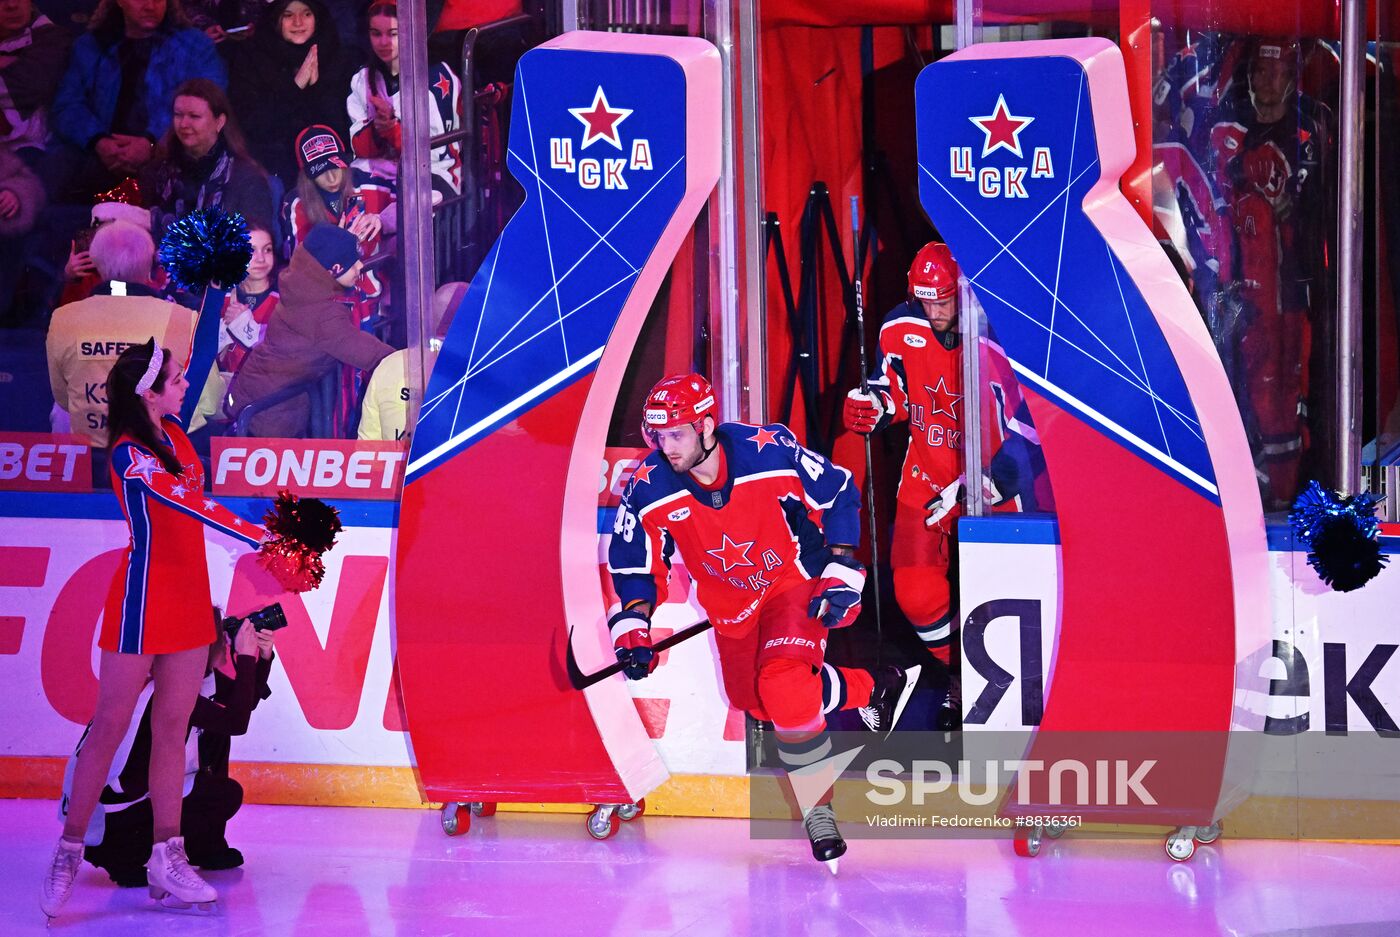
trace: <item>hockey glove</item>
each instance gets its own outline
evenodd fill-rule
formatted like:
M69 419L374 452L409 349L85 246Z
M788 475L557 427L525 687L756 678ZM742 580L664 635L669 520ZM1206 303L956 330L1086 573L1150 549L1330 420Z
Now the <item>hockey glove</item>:
M814 581L808 614L829 629L844 627L854 623L860 611L861 597L865 582L865 571L857 560L843 556L833 556L824 569L821 577Z
M964 477L961 476L946 486L932 499L926 503L925 508L928 512L925 521L925 526L930 529L940 524L957 506L961 496L964 483Z
M864 435L869 434L875 430L884 413L879 397L873 392L862 392L858 387L848 392L844 402L843 415L843 423L846 428Z
M657 658L653 649L648 617L640 610L622 610L609 618L609 627L618 661L623 664L623 673L628 679L639 680L648 676L656 668Z

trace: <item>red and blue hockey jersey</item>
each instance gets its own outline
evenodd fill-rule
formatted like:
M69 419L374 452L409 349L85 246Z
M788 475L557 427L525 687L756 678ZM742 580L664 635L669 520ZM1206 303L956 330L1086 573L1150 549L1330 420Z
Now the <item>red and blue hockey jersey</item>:
M171 653L211 644L215 637L209 579L204 542L205 525L256 546L266 531L217 503L204 493L204 471L198 455L175 419L166 416L160 426L183 470L178 477L168 472L153 452L130 437L123 437L112 450L109 470L113 488L130 529L130 540L108 593L99 645L105 651L141 654Z
M827 545L853 545L859 542L859 492L847 470L798 444L790 430L781 424L762 426L726 422L718 427L715 438L723 450L728 473L721 487L705 490L689 473L676 473L661 453L652 452L633 474L619 506L608 553L608 567L622 605L644 600L654 608L664 600L672 556L678 550L695 582L698 600L719 633L735 637L751 629L764 598L792 589L820 575L831 555Z
M908 420L910 440L902 470L897 500L922 510L934 496L964 473L962 417L964 402L960 335L955 331L935 333L917 300L908 300L889 311L881 328L875 368L869 380L870 389L880 397L885 414L881 424ZM984 340L981 371L984 412L984 472L992 478L1008 506L1030 511L1051 509L1051 498L1038 436L1010 363L999 345Z

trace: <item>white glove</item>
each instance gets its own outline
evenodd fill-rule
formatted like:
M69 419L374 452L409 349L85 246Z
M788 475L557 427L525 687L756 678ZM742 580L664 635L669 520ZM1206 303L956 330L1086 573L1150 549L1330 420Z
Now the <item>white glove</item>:
M997 505L1003 502L1005 498L1000 492L990 475L983 474L982 479L984 501L987 505L992 506Z
M964 476L960 477L943 488L936 497L925 505L929 512L925 520L925 526L931 528L938 524L957 506L964 483Z

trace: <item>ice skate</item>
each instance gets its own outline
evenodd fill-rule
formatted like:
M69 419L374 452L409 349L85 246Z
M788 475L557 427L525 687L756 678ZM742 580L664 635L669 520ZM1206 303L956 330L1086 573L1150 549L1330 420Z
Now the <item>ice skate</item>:
M949 732L961 730L962 706L960 678L955 674L950 674L949 681L945 698L936 716L936 728L940 731Z
M146 864L150 895L165 907L177 909L186 909L197 904L201 910L210 910L217 897L217 892L192 869L186 856L183 837L173 837L167 841L154 844L150 860Z
M826 864L833 875L837 875L839 859L846 852L847 846L837 827L833 809L829 804L815 806L807 812L803 819L803 823L810 841L814 858Z
M922 670L921 666L915 666L906 670L890 664L875 675L875 683L869 705L860 708L858 712L864 724L869 730L887 735L895 728L913 692Z
M68 899L78 870L82 862L83 848L82 843L72 843L61 839L56 847L52 862L43 882L41 897L41 907L50 922L55 918Z

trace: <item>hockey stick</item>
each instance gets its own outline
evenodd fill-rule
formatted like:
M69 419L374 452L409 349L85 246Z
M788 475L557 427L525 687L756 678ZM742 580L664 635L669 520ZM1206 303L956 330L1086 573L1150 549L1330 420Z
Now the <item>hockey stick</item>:
M572 630L571 628L566 653L566 666L570 684L576 690L582 690L622 671L625 665L620 661L591 674L584 674L578 666L572 647ZM652 646L652 650L658 654L712 628L711 622L707 619L673 634Z
M869 521L871 555L870 578L873 584L874 607L877 636L877 670L881 660L883 648L883 635L880 593L878 538L871 434L867 433L863 435L864 442L866 499ZM864 258L860 237L859 196L850 196L851 225L855 266L852 275L862 393L869 396L870 390L867 354L862 281Z

